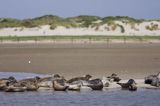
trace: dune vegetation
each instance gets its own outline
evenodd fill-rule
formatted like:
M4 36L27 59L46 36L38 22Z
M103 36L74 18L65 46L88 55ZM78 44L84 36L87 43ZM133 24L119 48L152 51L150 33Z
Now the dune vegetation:
M15 27L25 27L29 28L36 27L43 25L50 25L51 27L49 28L54 29L58 26L63 26L67 28L74 27L86 27L104 25L102 24L114 25L114 21L121 21L125 23L132 24L136 23L140 23L146 20L140 19L135 19L130 17L124 16L119 16L113 17L111 16L102 18L97 16L89 16L85 15L73 17L63 18L58 16L50 15L47 15L43 16L30 19L24 19L24 20L8 18L0 18L0 28Z

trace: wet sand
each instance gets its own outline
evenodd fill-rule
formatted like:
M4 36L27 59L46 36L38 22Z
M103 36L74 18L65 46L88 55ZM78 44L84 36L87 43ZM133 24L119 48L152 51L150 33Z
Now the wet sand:
M111 73L115 73L119 74L123 78L143 78L150 74L155 74L160 72L160 43L153 44L151 43L132 43L128 44L118 43L108 44L104 43L100 44L64 44L42 43L29 43L31 44L24 43L18 44L14 43L8 44L4 44L0 43L0 72L24 72L48 74L54 74L56 73L61 74L66 77L80 76L86 74L90 74L94 76L99 77L110 75Z

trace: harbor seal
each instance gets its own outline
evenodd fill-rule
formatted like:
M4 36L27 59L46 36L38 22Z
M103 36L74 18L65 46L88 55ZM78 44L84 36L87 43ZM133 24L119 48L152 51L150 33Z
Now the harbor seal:
M71 79L66 82L68 83L72 83L76 81L82 80L87 81L92 77L92 76L88 74L83 77L76 77Z
M127 89L131 91L136 91L137 89L136 83L133 79L129 79L127 83L118 83L120 82L116 83L119 84L122 88L123 89Z

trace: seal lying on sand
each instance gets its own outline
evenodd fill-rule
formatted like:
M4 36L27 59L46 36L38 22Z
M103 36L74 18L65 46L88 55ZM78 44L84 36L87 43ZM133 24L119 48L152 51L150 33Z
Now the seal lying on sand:
M52 83L54 79L54 76L50 76L48 77L44 77L39 79L38 82L38 86L41 87L49 88L53 88L53 83Z
M66 91L68 87L67 83L66 85L66 80L64 79L55 79L53 82L53 87L55 91Z
M5 88L5 92L23 92L27 90L27 87L21 85L21 84L17 82L15 83L11 83L13 84L7 83L7 87Z
M39 88L38 83L38 82L40 78L41 77L34 77L36 78L32 78L24 79L17 82L22 86L26 87L28 91L34 91L38 89Z
M80 91L81 87L81 85L77 84L68 84L68 90L75 91Z
M11 76L8 78L4 78L0 79L0 90L4 90L8 85L6 84L10 83L14 83L18 81L13 77Z
M107 77L109 81L119 82L121 79L116 75L118 74L113 73L112 75Z
M114 82L119 82L121 79L116 75L118 74L113 73L111 76L105 77L106 76L102 77L103 86L105 87L109 87L110 85L116 83Z
M89 81L89 79L93 76L86 74L88 75L86 75L83 77L76 77L71 79L66 82L68 85L68 90L80 91L82 85L83 86L83 84L82 84L84 80L85 83L85 81Z
M76 77L71 79L66 82L68 83L74 83L74 82L82 80L87 81L92 77L92 76L88 74L86 75L84 76L86 77Z
M64 77L57 74L56 74L51 76L40 78L38 81L38 86L44 88L53 89L53 81L57 79L63 78Z
M116 83L119 84L122 88L123 89L127 89L131 91L136 91L137 89L136 82L132 79L128 79L130 80L126 83L118 83L120 82Z
M21 86L15 78L11 76L12 77L10 77L6 79L7 78L3 79L0 80L2 84L2 82L3 82L2 86L3 84L3 90L7 92L22 92L26 90L26 87Z
M88 80L88 81L86 81L87 83L85 84L85 86L87 86L93 89L92 90L102 90L103 89L103 82L101 81L101 79L93 79L93 80ZM84 85L84 84L83 85Z
M160 72L156 75L150 75L146 77L145 78L145 84L151 84L153 86L160 87Z

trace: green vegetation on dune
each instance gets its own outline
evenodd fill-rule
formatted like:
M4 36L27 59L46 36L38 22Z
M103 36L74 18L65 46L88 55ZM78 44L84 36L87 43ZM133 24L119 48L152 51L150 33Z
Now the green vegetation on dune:
M101 18L96 16L92 16L82 15L80 16L68 18L65 19L71 22L73 22L73 24L79 24L76 26L83 27L88 27L94 23L92 22L98 21L96 20L101 20Z
M133 23L140 23L146 20L142 20L136 19L130 17L124 16L118 16L114 17L110 16L111 17L106 17L102 18L97 16L91 16L83 15L75 17L63 18L57 16L51 15L45 15L43 16L31 19L27 19L21 20L9 18L0 18L0 28L13 27L28 27L28 28L41 26L42 25L51 25L51 29L55 29L58 26L63 26L67 28L74 27L82 27L97 26L102 25L107 23L108 24L114 24L114 21L121 21L123 22L132 24ZM101 21L98 23L96 23L96 21Z
M53 41L67 41L82 40L97 41L101 41L116 40L124 40L128 41L126 40L141 41L145 41L156 40L160 40L160 36L101 36L95 35L97 36L88 35L86 36L0 36L0 40L1 42L6 41L44 41L48 40Z
M140 19L136 19L126 16L118 16L112 17L114 16L108 16L110 17L106 17L102 19L103 21L103 23L109 23L115 21L121 21L125 23L140 23L146 20Z
M22 26L21 23L22 21L17 19L7 18L0 18L0 28L13 27L18 27Z
M62 25L64 21L61 17L50 15L44 15L46 16L39 17L32 19L31 18L32 23L38 26L45 25L51 25L51 27L54 23L55 26Z

